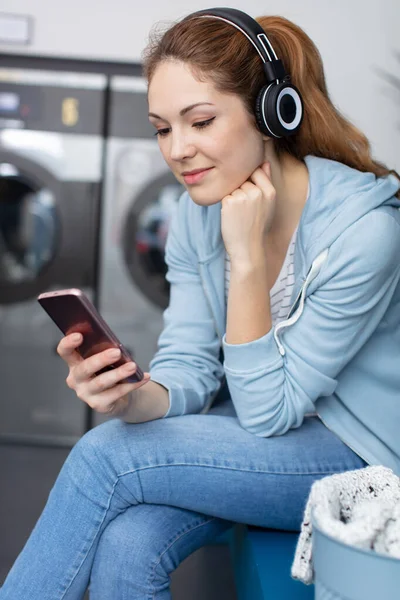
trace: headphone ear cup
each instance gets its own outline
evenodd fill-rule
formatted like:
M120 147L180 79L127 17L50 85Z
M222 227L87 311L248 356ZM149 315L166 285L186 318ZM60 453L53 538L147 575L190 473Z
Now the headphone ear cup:
M297 133L303 118L303 105L300 94L297 88L291 84L283 82L279 84L272 83L268 86L264 86L260 91L257 97L255 111L257 123L261 131L266 135L272 136L277 138L290 136Z
M255 106L255 112L256 122L259 129L262 133L270 137L272 133L267 127L266 122L263 115L263 108L264 98L269 86L264 86L259 92L256 99Z

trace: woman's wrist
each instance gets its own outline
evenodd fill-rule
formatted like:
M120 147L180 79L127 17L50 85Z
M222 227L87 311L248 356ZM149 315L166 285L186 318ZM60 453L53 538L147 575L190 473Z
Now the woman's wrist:
M233 274L239 277L247 277L253 274L259 274L263 277L265 277L267 267L267 263L265 253L259 253L251 256L243 257L237 257L230 260L230 267L231 275Z
M169 393L167 389L161 385L151 380L138 389L130 392L126 409L119 417L127 423L140 423L161 418L163 418L168 411L169 407Z
M263 337L271 328L270 299L268 289L266 258L253 255L252 260L242 260L231 263L227 313L226 343L231 344L243 344Z

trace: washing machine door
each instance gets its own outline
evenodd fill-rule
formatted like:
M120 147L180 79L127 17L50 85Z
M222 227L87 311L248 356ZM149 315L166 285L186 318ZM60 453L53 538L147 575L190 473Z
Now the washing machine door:
M166 308L169 301L169 285L165 277L167 269L164 258L166 240L170 221L178 205L178 200L184 189L170 172L166 172L146 186L137 196L131 206L127 216L125 228L122 235L122 245L126 266L134 283L149 300L159 307Z
M7 304L29 299L38 295L46 286L46 274L56 255L60 232L60 222L57 209L58 182L41 167L12 154L0 150L0 304Z

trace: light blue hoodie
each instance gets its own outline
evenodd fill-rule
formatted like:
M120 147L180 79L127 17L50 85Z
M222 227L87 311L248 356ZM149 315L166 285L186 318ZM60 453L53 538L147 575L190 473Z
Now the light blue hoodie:
M298 226L294 262L295 282L288 317L262 337L248 343L232 345L225 342L226 310L224 283L224 264L225 250L221 234L221 203L206 207L196 205L186 192L182 195L177 212L171 223L166 250L167 278L171 285L170 304L164 314L164 329L160 337L158 350L150 365L151 378L169 389L170 406L166 417L208 411L225 377L241 426L257 436L266 437L282 434L301 425L306 413L316 412L327 427L370 464L384 464L400 474L400 202L394 195L400 187L395 175L377 179L373 173L363 173L338 162L309 155L304 159L309 172L310 192ZM224 362L219 361L222 346Z

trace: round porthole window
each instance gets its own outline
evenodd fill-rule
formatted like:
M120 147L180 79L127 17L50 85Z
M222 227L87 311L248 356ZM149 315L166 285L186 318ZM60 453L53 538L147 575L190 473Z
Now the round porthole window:
M129 210L127 221L122 238L123 250L126 267L135 283L146 296L150 300L158 306L164 308L168 305L169 297L169 285L165 278L167 268L164 259L165 247L170 220L177 207L178 200L184 189L176 180L171 173L166 173L151 183L139 194Z
M0 162L0 285L16 285L25 283L36 279L51 262L55 256L58 225L56 202L53 192L48 188L39 186L23 172L11 163Z

